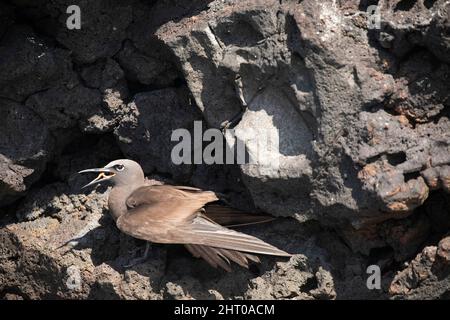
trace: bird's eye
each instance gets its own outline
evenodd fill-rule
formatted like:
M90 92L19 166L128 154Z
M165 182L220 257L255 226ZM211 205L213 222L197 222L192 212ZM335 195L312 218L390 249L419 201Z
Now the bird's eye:
M118 171L123 171L124 170L124 166L122 165L116 165L114 168Z

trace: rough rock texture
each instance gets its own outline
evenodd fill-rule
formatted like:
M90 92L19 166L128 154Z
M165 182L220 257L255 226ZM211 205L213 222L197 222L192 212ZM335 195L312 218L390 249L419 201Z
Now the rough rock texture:
M245 141L250 154L256 154L261 146L248 138L257 135L278 142L278 148L266 150L264 157L271 159L258 166L242 165L243 181L249 189L257 207L277 215L295 215L301 220L319 217L324 208L334 207L333 214L341 219L345 216L352 222L360 222L384 212L410 212L424 202L428 194L428 186L422 178L407 180L402 175L418 172L431 160L435 167L449 162L448 136L450 125L447 118L435 118L448 104L448 66L442 63L432 67L435 62L431 57L413 56L404 62L396 61L391 53L371 43L364 16L334 2L330 5L306 0L299 4L250 1L211 4L211 9L177 23L168 23L160 27L156 33L159 39L168 45L178 59L189 87L208 124L217 128L245 108L241 121L235 126L237 138ZM428 123L411 131L404 129L410 125L409 120L401 116L405 111ZM398 116L378 110L383 104L396 110ZM430 62L418 70L417 59ZM388 156L393 164L383 164ZM324 219L331 218L329 211Z
M38 180L45 167L46 162L49 157L52 150L52 141L47 128L39 117L23 105L6 99L0 99L0 147L2 151L0 155L0 204L8 204L15 200L27 190L32 184ZM30 128L34 129L37 134L30 134Z
M0 96L17 101L23 101L31 95L40 91L44 91L55 86L72 88L76 82L76 76L71 69L71 61L68 51L57 47L50 41L46 41L43 37L35 33L31 27L20 25L13 25L5 31L0 44L1 65L0 85L1 83Z
M316 1L264 0L141 1L137 0L65 1L3 0L0 7L0 298L114 298L143 299L242 298L246 299L449 298L448 237L450 226L450 7L445 0ZM107 188L100 188L85 195L78 189L87 179L75 174L81 169L101 166L122 156L140 161L147 174L159 181L191 185L220 192L227 201L242 210L260 210L283 218L270 224L243 229L296 255L289 260L264 258L261 267L252 266L250 271L235 268L231 274L211 270L205 263L189 256L182 248L155 245L149 262L127 269L123 267L133 256L132 250L143 243L120 234L106 211ZM248 155L248 163L173 165L170 156L175 142L170 141L173 129L193 130L195 120L201 121L203 128L221 128L227 148L243 141ZM66 29L67 6L74 4L81 7L81 30ZM368 290L366 268L374 263L381 267L381 289Z
M390 286L389 291L395 297L396 295L405 296L409 299L418 299L449 298L450 288L450 281L449 277L450 271L450 237L446 237L439 242L437 246L433 246L425 247L422 252L418 254L416 258L409 263L406 268L397 274Z
M136 94L128 106L130 113L127 117L122 120L115 130L119 145L127 157L135 159L139 162L145 171L150 173L156 170L162 173L171 173L175 179L182 181L189 180L192 170L192 166L188 164L176 165L171 162L171 154L172 148L178 143L171 141L172 131L180 128L191 129L192 136L194 134L192 129L194 121L200 121L201 117L194 105L189 104L185 90L163 89L144 93Z

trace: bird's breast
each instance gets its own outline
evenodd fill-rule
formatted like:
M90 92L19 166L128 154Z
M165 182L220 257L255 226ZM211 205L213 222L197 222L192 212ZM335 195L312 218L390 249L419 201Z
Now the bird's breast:
M110 213L115 221L122 215L127 213L126 199L127 199L130 193L126 190L122 188L114 187L111 191L108 198L108 205Z

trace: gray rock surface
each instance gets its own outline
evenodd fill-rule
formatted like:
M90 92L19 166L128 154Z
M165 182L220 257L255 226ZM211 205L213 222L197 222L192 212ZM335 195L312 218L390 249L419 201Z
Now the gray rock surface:
M55 0L48 1L12 0L0 3L0 239L0 298L25 298L224 299L228 298L257 299L448 298L447 240L450 227L450 131L449 6L445 0L378 1L379 27L371 25L373 17L366 10L373 1L292 1L262 0L149 1L125 0L77 1ZM239 209L265 212L281 217L277 222L243 229L296 255L289 260L264 258L261 266L226 274L209 268L205 263L189 256L182 248L154 245L151 260L129 269L123 267L134 255L129 251L144 244L119 233L106 209L107 187L84 194L78 189L88 179L74 174L81 169L101 166L114 159L126 157L139 161L154 181L191 185L220 192L224 199ZM227 146L243 140L249 158L260 162L228 165L218 164L174 165L169 157L175 142L169 141L173 129L192 129L194 120L202 121L203 128L222 128ZM82 30L66 29L67 5L79 4L82 15ZM368 291L366 267L375 263L382 269L382 289ZM81 239L65 245L66 241L77 237Z
M172 148L179 142L171 141L172 131L180 128L192 131L194 121L200 121L201 117L194 105L190 104L186 90L180 89L163 89L135 95L133 99L127 106L130 112L120 123L116 128L114 132L117 138L119 145L127 157L135 159L139 162L145 171L150 173L156 170L162 173L171 173L175 179L185 181L189 179L193 169L192 165L187 164L175 165L171 159L171 154Z
M190 89L208 124L216 128L245 108L242 120L235 126L237 138L245 141L249 154L258 153L258 143L247 141L247 136L264 137L279 144L279 150L264 150L268 165L261 166L243 165L241 169L244 182L251 193L256 206L275 215L295 216L301 221L312 219L329 219L336 215L356 223L378 216L384 211L399 212L410 212L425 201L428 195L428 187L422 178L405 181L404 174L420 173L429 158L434 158L434 163L448 164L450 125L447 118L436 124L431 118L436 119L448 104L448 84L441 80L448 78L447 64L442 63L432 69L427 69L435 62L431 56L413 56L401 64L389 52L372 45L363 14L357 14L349 8L306 1L298 5L290 3L248 1L240 3L216 3L193 19L187 18L178 23L166 23L155 34L170 47L179 61ZM385 166L380 172L383 177L370 178L386 158L404 157L406 163L395 163L392 175ZM394 126L399 120L427 123L413 133ZM413 115L414 119L404 119L378 110L383 103L400 115L407 113ZM419 65L416 60L429 61L429 65ZM392 70L394 62L400 67L397 73ZM351 132L360 126L367 132ZM372 130L378 132L382 137L372 137ZM382 214L381 220L390 216ZM421 132L428 136L421 138ZM327 208L333 207L332 214Z
M167 87L173 85L179 76L179 72L176 70L168 57L166 52L161 52L164 48L154 40L149 40L150 43L145 44L152 47L144 53L134 46L132 42L126 41L121 51L116 56L117 60L125 71L129 80L146 85L151 85L157 87Z
M39 179L42 173L45 169L46 163L51 156L52 150L52 139L47 128L41 119L24 105L5 99L0 99L0 148L1 152L0 157L0 205L4 205L9 204L25 193L30 186Z
M55 86L66 86L70 88L74 86L76 82L76 74L72 73L71 62L68 51L61 49L46 41L34 32L31 27L20 25L12 25L5 33L1 39L0 46L0 55L2 58L0 61L0 97L11 99L18 101L22 101L32 94L40 91L44 91Z
M439 242L437 246L432 246L426 247L417 255L415 259L408 263L405 269L397 273L389 289L390 293L396 297L411 299L432 299L441 298L448 299L448 294L450 287L450 281L448 277L450 270L450 238L446 237Z

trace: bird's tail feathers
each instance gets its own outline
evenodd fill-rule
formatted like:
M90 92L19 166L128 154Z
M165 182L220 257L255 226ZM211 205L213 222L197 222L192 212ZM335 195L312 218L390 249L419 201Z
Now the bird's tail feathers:
M186 244L185 246L192 255L198 258L202 258L210 265L215 268L220 267L228 272L231 272L231 265L230 261L234 262L240 266L248 269L250 262L261 263L258 257L254 255L247 253L227 249L211 247L202 245Z

